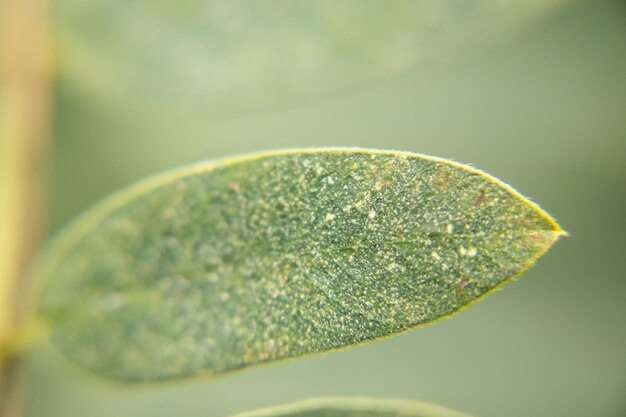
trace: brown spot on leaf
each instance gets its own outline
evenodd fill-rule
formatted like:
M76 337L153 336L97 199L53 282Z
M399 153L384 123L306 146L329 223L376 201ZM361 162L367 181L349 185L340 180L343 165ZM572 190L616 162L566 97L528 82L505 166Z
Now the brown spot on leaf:
M446 187L449 183L451 179L452 175L450 171L446 170L442 170L442 172L436 177L435 182L436 185L441 188Z
M472 204L475 206L480 206L486 203L486 193L484 189L480 189L477 194L476 194L472 200Z
M544 233L536 231L528 234L527 239L530 243L534 245L545 244L550 238Z

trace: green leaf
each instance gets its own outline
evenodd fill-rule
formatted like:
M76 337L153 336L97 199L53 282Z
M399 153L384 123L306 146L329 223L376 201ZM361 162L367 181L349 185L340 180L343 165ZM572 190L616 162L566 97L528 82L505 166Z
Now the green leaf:
M527 269L563 232L547 214L503 183L475 169L448 161L409 153L343 149L324 149L264 153L191 167L153 178L111 196L72 225L50 248L39 270L45 283L40 299L40 312L53 328L53 339L68 358L101 375L131 381L179 378L199 374L214 375L260 363L332 350L401 332L452 314Z
M349 398L323 398L298 402L293 404L270 408L236 415L232 417L471 417L470 415L432 404L407 400L395 399Z
M154 113L162 113L171 127L171 117L191 114L190 121L260 111L363 85L381 78L399 74L448 54L504 37L508 33L545 15L569 0L522 0L505 2L492 0L341 0L287 0L275 1L270 5L256 0L134 0L59 0L53 2L57 49L56 61L63 87L68 86L125 113L130 113L135 121L142 115L152 124L160 122Z

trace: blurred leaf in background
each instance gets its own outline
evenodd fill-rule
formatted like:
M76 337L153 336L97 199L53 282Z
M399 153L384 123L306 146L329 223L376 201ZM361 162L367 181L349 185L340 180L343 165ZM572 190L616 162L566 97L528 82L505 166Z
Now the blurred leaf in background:
M320 398L256 411L240 414L232 417L472 417L466 414L436 405L413 401L386 399L358 398Z
M487 0L319 0L281 0L269 2L256 0L141 0L129 2L122 0L58 0L54 3L58 69L61 83L79 91L85 98L104 102L131 117L172 123L182 116L189 122L250 112L263 112L270 108L362 85L373 80L398 74L446 53L459 52L464 47L501 37L522 25L533 21L567 0L522 0L514 2ZM167 118L154 120L159 115Z

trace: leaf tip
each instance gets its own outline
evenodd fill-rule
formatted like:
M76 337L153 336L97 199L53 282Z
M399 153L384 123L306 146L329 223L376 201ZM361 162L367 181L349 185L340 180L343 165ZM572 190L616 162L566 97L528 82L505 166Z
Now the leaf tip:
M555 219L542 209L537 206L535 207L539 214L545 221L548 226L549 226L546 232L553 237L553 242L555 242L558 238L563 237L569 237L570 233L562 228Z

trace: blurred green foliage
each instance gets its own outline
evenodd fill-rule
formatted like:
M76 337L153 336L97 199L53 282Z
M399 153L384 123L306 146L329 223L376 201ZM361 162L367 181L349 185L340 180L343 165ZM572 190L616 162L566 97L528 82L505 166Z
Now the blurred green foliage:
M84 95L84 100L105 105L133 119L165 126L178 125L182 120L200 127L209 119L263 111L363 85L370 81L398 74L453 51L506 34L530 22L568 0L520 0L513 2L486 0L276 0L269 2L254 0L88 0L56 0L53 4L59 79Z
M198 118L186 105L163 112L158 97L153 104L127 100L114 79L101 90L89 90L61 75L56 86L55 147L49 222L51 233L102 196L144 175L189 162L270 148L337 145L400 149L436 155L476 164L541 202L571 234L520 281L452 319L398 337L359 348L255 370L220 380L204 381L146 390L127 390L96 383L84 384L84 376L74 372L46 345L39 348L30 360L31 388L27 416L227 416L238 411L320 395L360 395L406 397L445 404L484 417L550 417L555 415L617 417L626 415L626 363L623 352L626 341L625 269L623 265L626 225L626 119L623 112L626 107L626 10L621 0L575 2L540 20L513 38L473 54L459 54L378 82L358 81L362 88L288 109L287 104L298 102L294 95L244 118L244 110L256 107L255 102L223 113L241 117L220 118L216 113ZM118 99L106 98L110 89Z

